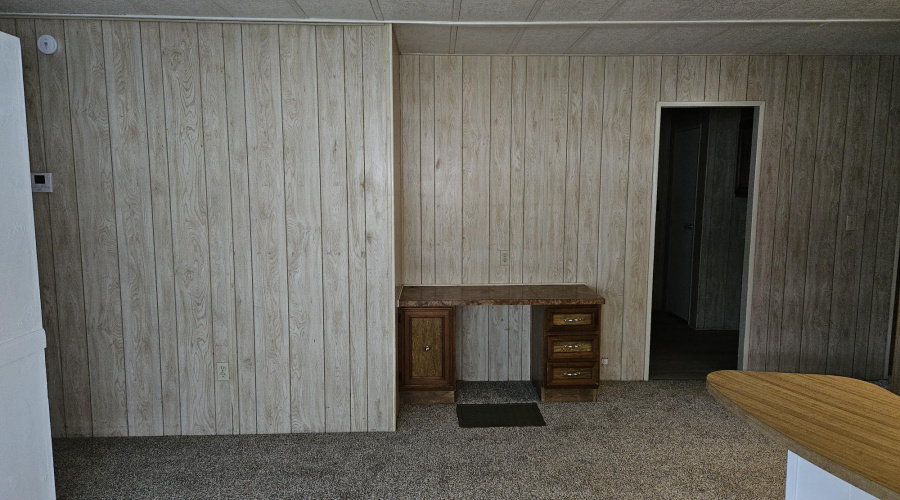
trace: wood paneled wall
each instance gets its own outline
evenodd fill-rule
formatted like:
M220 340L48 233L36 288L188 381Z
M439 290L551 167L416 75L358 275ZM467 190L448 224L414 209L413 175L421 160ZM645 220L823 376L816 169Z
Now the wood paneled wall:
M605 295L601 349L609 364L600 368L603 379L639 379L643 377L650 249L655 121L657 101L766 101L761 164L756 184L759 194L754 243L753 290L750 299L749 368L839 374L871 379L885 377L897 247L898 207L900 203L900 60L894 57L755 56L625 56L607 57L401 56L402 141L402 281L409 284L585 282ZM485 362L460 359L461 373L487 379L494 364L512 356L505 343L528 333L510 330L509 309L495 308L501 319L471 337L494 348ZM501 265L500 250L509 250L509 265ZM484 351L469 348L463 335L461 354ZM854 218L856 230L845 230L847 217Z
M55 193L34 195L44 321L48 334L48 375L54 436L88 436L262 433L393 430L395 423L395 361L391 76L391 36L389 27L234 24L21 19L0 21L0 29L22 38L32 170L53 172ZM36 36L47 33L59 40L59 50L50 57L36 52ZM231 380L216 380L216 363L228 363Z

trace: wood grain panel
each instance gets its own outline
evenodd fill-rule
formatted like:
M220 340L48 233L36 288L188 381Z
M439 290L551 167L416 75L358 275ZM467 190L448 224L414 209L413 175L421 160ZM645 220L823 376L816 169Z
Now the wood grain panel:
M395 293L393 204L394 198L392 172L394 168L394 139L389 132L393 130L393 112L391 106L391 31L379 26L362 27L365 154L367 261L367 323L368 411L368 431L393 431L396 426L396 317L393 299Z
M765 364L768 326L767 311L770 297L772 242L774 238L774 214L778 188L779 154L783 116L783 108L787 67L787 57L775 56L752 56L749 63L747 99L766 101L762 139L762 157L758 159L759 166L754 181L754 189L757 193L754 224L756 228L754 248L751 261L752 285L749 307L750 320L747 335L750 339L746 345L749 370Z
M539 275L541 282L564 282L565 246L565 215L567 132L569 57L551 57L547 63L547 68L544 101L543 100L547 149L546 154L545 190L547 203L539 210L541 229L540 235L536 235L539 243L540 265Z
M650 278L650 255L652 200L654 146L656 129L656 103L659 99L662 58L657 56L644 56L634 58L632 93L627 215L624 287L622 378L628 380L641 380L644 373L645 335L641 335L647 327L646 313L649 299L647 285Z
M325 400L323 284L321 176L319 154L319 135L318 80L316 72L307 69L317 67L316 28L312 26L280 26L282 113L284 141L286 222L290 341L291 411L291 431L296 432L325 432L325 407L318 403Z
M840 187L832 287L830 328L828 340L828 360L827 372L831 374L849 376L853 373L855 348L858 344L856 324L863 245L858 244L859 238L858 220L865 212L873 135L873 129L878 81L878 57L853 57L851 65L850 87ZM859 336L868 340L868 331ZM853 227L848 227L848 219L852 219Z
M741 101L746 100L748 83L749 56L722 56L721 61L719 91L717 100L726 101Z
M704 100L709 101L715 101L719 100L721 68L722 64L722 56L708 56L706 65L705 86Z
M87 331L93 429L97 435L128 435L127 399L123 339L116 215L112 164L110 154L110 137L102 27L99 21L65 21L66 40L69 46L66 52L72 119L72 130L74 158L75 176L93 181L77 183L76 188L79 204L79 224L81 232L81 254L84 277L85 311Z
M838 203L841 179L842 157L847 121L847 107L849 95L851 60L845 57L825 57L823 75L822 100L819 122L815 169L811 200L810 245L807 263L801 362L801 370L810 373L826 373L828 366L828 347L829 325L835 256Z
M139 24L135 22L118 23L104 22L103 28L109 110L113 178L114 184L122 311L129 435L160 435L163 430L159 335L156 289L149 151L143 70Z
M892 330L892 310L894 306L894 281L897 271L897 250L896 245L898 222L898 206L900 206L900 59L894 56L892 92L887 130L888 135L885 154L878 237L871 314L869 350L867 365L867 379L886 377L889 334L887 340L884 333Z
M434 77L435 65L433 56L418 56L419 64L419 95L420 117L419 122L421 126L420 141L420 181L421 191L420 195L421 217L421 247L422 257L421 268L423 284L435 284L435 250L436 220L435 211L436 207L435 164L435 84Z
M242 29L244 41L243 49L247 127L252 252L256 342L257 430L261 433L289 432L291 428L290 413L290 383L288 313L288 286L284 271L287 267L286 251L285 178L283 153L282 118L278 27L273 25L243 25Z
M435 56L435 126L434 131L435 153L434 173L435 193L435 283L458 283L462 282L462 144L462 58L455 56Z
M894 58L886 56L880 58L874 122L873 126L874 130L866 200L865 221L863 228L863 241L878 241L883 182L887 158L886 153L891 96L892 81L894 77ZM856 323L856 335L853 368L853 376L860 378L871 376L877 377L881 367L881 360L876 360L869 366L869 351L878 352L877 346L871 345L876 349L869 349L870 344L877 343L880 336L878 332L872 329L872 300L874 296L874 280L878 245L864 245L860 267L860 282ZM884 325L884 319L873 326Z
M210 252L211 302L213 341L213 357L215 363L226 363L230 367L237 367L235 280L234 267L232 204L230 178L226 82L224 72L224 36L221 24L198 24L198 33L201 85L204 156L206 168L206 187L208 199L208 225ZM239 412L238 377L229 377L229 381L216 379L215 386L216 434L234 434L240 418Z
M823 69L823 57L802 57L797 118L797 128L791 178L791 218L786 250L783 304L783 315L780 340L779 369L785 371L800 371L804 295L806 287L805 282L809 243L810 208L814 173L816 140L819 120Z
M422 283L422 239L423 214L421 206L424 202L422 192L424 188L421 182L421 165L420 131L422 127L420 120L421 113L419 101L419 56L402 56L400 60L401 96L401 137L409 138L401 143L401 168L402 172L401 213L402 220L401 239L403 243L401 261L403 262L402 279L403 283L415 284Z
M606 63L604 109L602 121L600 179L600 202L599 223L601 239L599 243L597 289L607 300L602 317L601 356L609 358L609 364L600 366L600 379L620 379L622 366L622 343L624 299L624 284L627 223L626 217L628 190L632 107L633 57L608 57Z
M173 232L172 223L164 87L159 23L142 22L140 26L145 98L147 118L147 134L153 228L153 238L156 278L156 297L158 320L162 401L163 435L176 435L181 433L180 377L176 317L175 272L173 250Z
M318 83L320 173L322 197L329 202L322 204L322 242L323 264L324 299L326 431L349 432L349 395L350 391L349 370L349 275L349 265L346 128L344 122L328 118L335 116L346 116L343 83L344 64L343 55L343 28L336 26L327 27L321 26L316 28Z
M65 437L65 409L58 319L56 297L55 267L51 225L50 196L33 194L32 198L34 211L37 258L41 264L37 270L40 288L42 321L47 341L45 357L49 406L52 438ZM1 20L0 30L20 37L23 62L24 90L29 156L32 172L47 172L43 128L41 124L42 111L37 38L34 20L29 19Z
M508 259L505 263L500 260L500 252L510 250L511 150L511 142L512 118L511 114L512 80L512 59L507 57L492 57L490 72L491 79L490 96L490 154L489 177L490 192L489 211L489 232L490 248L488 257L490 263L489 282L510 282L510 265Z
M208 228L205 172L200 104L200 82L197 26L192 24L162 23L160 27L163 67L173 241L173 245L180 384L181 428L183 434L213 434L216 425L212 346Z
M524 219L525 155L525 118L526 114L525 97L525 75L527 59L523 57L513 57L512 62L511 105L510 177L510 283L523 283L524 235Z
M800 96L802 60L800 56L791 56L788 63L780 161L781 165L778 182L779 187L775 215L772 262L772 281L770 289L771 300L768 315L768 343L765 367L769 370L778 370L783 358L790 358L796 362L799 351L788 353L782 349L783 324L785 319L784 312L784 304L788 258L788 245L791 234L792 219L802 215L793 213L793 191L795 156L798 140L798 115Z
M349 255L350 335L350 431L366 431L368 426L367 377L365 359L367 351L366 308L367 287L366 266L365 159L363 117L363 56L361 27L346 27L344 41L345 63L344 85L346 98L345 106L346 114Z
M462 58L462 187L462 283L482 283L490 273L490 151L491 65L489 56L467 56Z
M667 102L675 101L677 97L679 56L667 55L669 56L663 56L661 74L660 100Z
M547 153L549 146L546 138L547 128L546 106L543 102L549 98L546 88L548 59L540 57L528 57L526 61L526 78L528 83L525 90L526 107L525 126L524 179L525 186L524 197L524 220L522 262L523 270L523 282L530 283L540 282L542 257L541 243L548 238L544 235L541 217L545 203L533 203L529 200L547 200Z
M579 182L579 212L578 265L576 281L591 284L597 283L597 251L600 235L599 221L601 178L600 170L602 149L600 138L603 129L602 124L604 110L605 68L605 58L585 57L584 64L582 125L581 172Z
M227 115L227 126L228 142L228 163L231 201L231 219L232 235L239 235L232 240L233 257L235 333L236 337L234 369L233 373L237 386L237 418L234 424L236 433L250 434L257 432L256 407L255 351L255 339L252 266L250 239L240 235L249 235L251 230L249 199L249 178L246 135L246 118L244 96L244 75L241 26L234 24L223 25L225 96Z
M704 99L705 91L706 57L702 56L678 56L678 66L676 100L681 101L701 101Z
M579 183L581 167L580 159L581 145L582 104L584 73L584 58L580 57L571 58L569 69L568 81L569 91L569 104L567 114L566 179L565 183L563 232L565 236L563 282L576 282L578 262L579 196Z

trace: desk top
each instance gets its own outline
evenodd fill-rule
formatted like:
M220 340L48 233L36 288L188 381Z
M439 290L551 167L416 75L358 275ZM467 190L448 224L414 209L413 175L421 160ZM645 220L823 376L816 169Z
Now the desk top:
M888 499L900 499L900 397L871 383L839 376L738 371L719 371L707 375L707 386L710 393L727 408L768 436L810 462L876 497Z
M472 285L450 286L404 286L402 290L399 305L403 307L445 307L475 305L595 305L605 303L605 299L584 284L539 285L518 285Z

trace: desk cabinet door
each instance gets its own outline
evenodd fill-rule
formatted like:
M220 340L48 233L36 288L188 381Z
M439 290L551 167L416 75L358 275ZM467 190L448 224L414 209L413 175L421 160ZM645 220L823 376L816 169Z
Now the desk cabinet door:
M401 312L400 353L401 389L424 390L422 389L449 390L455 389L454 320L454 308L402 308Z

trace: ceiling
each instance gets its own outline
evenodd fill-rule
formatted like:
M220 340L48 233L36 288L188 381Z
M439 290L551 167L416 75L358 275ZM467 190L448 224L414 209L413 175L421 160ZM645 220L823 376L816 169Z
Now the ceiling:
M395 23L401 53L538 54L654 54L681 53L900 54L900 0L41 0L0 0L0 13L114 16L166 16L182 18L223 18Z

